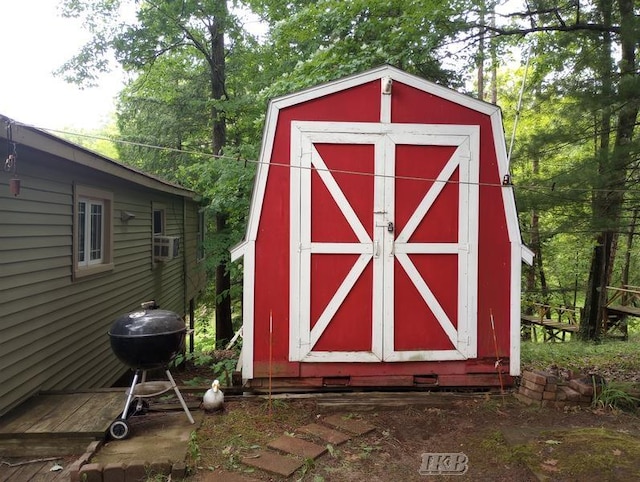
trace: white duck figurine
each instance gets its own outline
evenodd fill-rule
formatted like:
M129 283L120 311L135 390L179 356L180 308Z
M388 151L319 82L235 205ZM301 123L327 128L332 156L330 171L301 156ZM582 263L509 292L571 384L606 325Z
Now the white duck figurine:
M217 411L223 409L224 400L224 396L223 392L219 389L219 380L215 379L213 382L211 388L204 395L202 404L205 411Z

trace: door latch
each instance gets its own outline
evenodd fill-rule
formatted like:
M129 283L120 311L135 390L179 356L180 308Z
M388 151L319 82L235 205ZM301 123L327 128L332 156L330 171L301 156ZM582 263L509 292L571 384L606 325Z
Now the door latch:
M394 226L393 222L389 222L387 225L387 231L390 233L394 232Z

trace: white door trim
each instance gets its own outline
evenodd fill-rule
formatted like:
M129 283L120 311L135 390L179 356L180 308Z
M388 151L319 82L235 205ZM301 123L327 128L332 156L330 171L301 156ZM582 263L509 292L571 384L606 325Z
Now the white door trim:
M375 361L456 360L476 357L477 272L479 145L479 126L294 121L291 126L290 237L290 361L370 362ZM440 172L397 238L387 232L386 222L394 219L395 182L387 181L395 178L395 148L396 144L455 146L456 150ZM394 347L394 262L396 258L438 321L456 349L444 350L396 351ZM314 143L349 144L369 144L375 147L374 173L373 240L369 235L315 147ZM372 347L370 352L332 352L316 351L312 349L371 260L373 266ZM457 168L459 174L458 243L410 243L410 238ZM423 253L458 254L458 285L457 328L451 321L408 255ZM355 243L324 243L311 241L311 169L316 171L352 229L357 239ZM311 253L351 253L359 256L315 324L311 327Z

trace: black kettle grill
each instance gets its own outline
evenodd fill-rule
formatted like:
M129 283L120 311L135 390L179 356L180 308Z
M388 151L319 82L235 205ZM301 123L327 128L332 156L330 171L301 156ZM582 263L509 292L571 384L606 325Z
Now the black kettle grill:
M125 439L129 434L130 428L126 420L133 413L141 412L144 406L144 398L157 396L173 389L181 404L191 424L195 423L183 398L168 368L171 362L184 348L185 336L187 331L185 323L180 316L170 311L155 309L155 302L142 304L143 309L125 314L116 319L108 334L110 338L112 351L124 363L135 371L131 386L126 393L126 400L121 417L110 424L109 433L115 439ZM146 381L147 370L164 368L168 381Z

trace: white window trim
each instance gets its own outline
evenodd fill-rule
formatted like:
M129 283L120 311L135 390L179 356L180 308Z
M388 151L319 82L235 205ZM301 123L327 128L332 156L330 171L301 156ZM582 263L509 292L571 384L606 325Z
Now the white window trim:
M84 249L85 259L82 261L77 261L79 268L85 268L94 265L103 264L105 252L105 213L106 215L105 202L101 199L95 199L82 196L78 198L78 205L83 202L86 206L85 211ZM91 222L93 206L100 206L101 210L100 241L100 256L95 259L91 259L92 243L92 235Z
M73 240L72 255L73 279L81 278L113 270L114 266L113 259L113 194L110 192L76 184L74 185L73 208ZM78 204L82 201L87 202L89 207L91 203L102 205L103 210L102 243L102 257L98 260L86 260L81 263L78 260L78 244L79 240L78 225ZM89 239L85 239L85 256L88 257L90 252Z

